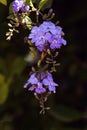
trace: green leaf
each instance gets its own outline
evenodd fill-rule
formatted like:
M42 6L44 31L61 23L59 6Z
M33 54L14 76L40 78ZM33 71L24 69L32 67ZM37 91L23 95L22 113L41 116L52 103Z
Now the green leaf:
M9 86L12 80L10 77L6 82L5 80L5 76L0 74L0 104L3 104L6 100L8 96L9 90Z
M41 0L39 3L39 9L41 10L43 6L47 3L48 0Z
M2 85L4 83L5 79L4 75L0 74L0 85Z
M7 0L0 0L0 4L1 3L5 5L7 5Z
M37 2L35 1L37 0L24 0L28 5L30 2L31 1L33 3Z
M62 106L55 107L55 109L50 111L51 116L55 117L54 118L64 122L70 122L78 120L82 118L83 117L83 113L81 113L74 109L61 105Z
M0 104L3 104L6 100L8 96L8 84L4 83L6 84L3 83L0 87Z
M23 58L19 57L17 57L13 63L11 70L11 75L18 74L16 75L20 75L21 71L22 72L26 65L26 63Z
M78 128L73 128L60 126L59 125L54 128L54 126L52 129L52 127L48 130L81 130Z
M47 0L46 4L43 6L41 10L45 11L43 10L47 9L51 8L53 0Z
M30 31L31 27L32 29L32 23L31 19L27 16L26 16L22 19L22 23L26 23L26 25Z
M9 10L9 14L13 14L13 8L12 3L10 3Z
M35 10L35 8L33 4L34 2L35 4L36 0L23 0L33 9L31 10Z
M0 3L0 24L4 22L5 20L6 22L6 17L8 10L7 6L4 6L4 5Z
M0 72L4 72L5 66L4 66L4 60L0 58ZM0 79L1 82L1 79ZM1 78L1 77L0 77Z
M7 114L6 113L0 121L0 130L13 130L12 122L13 118Z

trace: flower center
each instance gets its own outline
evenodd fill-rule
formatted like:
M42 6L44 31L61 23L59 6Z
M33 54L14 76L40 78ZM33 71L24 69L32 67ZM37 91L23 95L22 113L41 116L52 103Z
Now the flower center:
M44 36L41 36L40 35L39 40L43 40L44 38Z
M57 40L55 38L53 41L53 44L56 44L57 42Z

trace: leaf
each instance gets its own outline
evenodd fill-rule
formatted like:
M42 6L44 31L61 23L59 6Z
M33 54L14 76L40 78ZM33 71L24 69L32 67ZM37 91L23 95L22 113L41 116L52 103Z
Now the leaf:
M51 116L55 117L54 118L64 122L70 122L78 120L82 118L83 117L83 113L81 113L74 109L61 105L62 106L55 107L54 112L52 109L50 112Z
M47 9L51 8L53 0L47 0L46 4L43 6L41 10L45 11L43 10Z
M36 0L25 0L25 2L33 9L31 10L35 10L35 8L33 4L34 2L35 4Z
M4 5L0 3L0 24L4 22L5 20L6 22L6 17L8 10L7 6L4 6Z
M56 125L55 129L54 127L52 128L51 126L50 130L81 130L79 128L75 128L67 127L59 126L59 123L57 127Z
M12 122L13 118L8 114L5 114L0 121L0 130L13 130Z
M12 3L14 2L10 3L9 10L9 14L12 15L13 13L13 8Z
M0 0L0 3L4 4L6 7L7 3L7 0Z
M12 80L10 77L6 82L5 80L5 76L0 74L0 104L3 104L6 100L8 96L9 90L9 86Z
M16 75L20 75L21 71L22 72L26 65L26 63L23 58L19 57L17 57L13 63L11 70L11 75L18 74Z
M37 50L34 49L34 51L29 51L29 53L25 56L24 60L30 64L31 66L31 64L35 64L38 60L40 56Z
M47 3L48 0L41 0L39 3L39 10L41 10L43 6Z
M24 0L27 4L31 3L29 2L32 1L32 3L35 3L37 1L35 0Z
M27 16L26 16L22 19L22 23L26 23L26 25L30 31L31 27L32 29L32 23L31 19Z
M5 83L1 85L0 88L0 104L3 104L6 100L8 96L8 84Z
M4 61L1 57L0 60L0 72L4 72L5 68L4 63ZM1 74L0 77L1 78ZM0 80L1 82L1 79Z
M0 85L4 83L5 79L4 75L0 74Z

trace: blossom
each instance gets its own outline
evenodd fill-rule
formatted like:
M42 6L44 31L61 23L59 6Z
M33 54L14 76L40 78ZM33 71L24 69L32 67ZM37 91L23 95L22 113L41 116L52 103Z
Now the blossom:
M51 40L50 48L53 49L59 48L63 45L61 44L66 45L66 40L62 39L64 38L59 37L56 35L52 37Z
M46 73L42 72L44 73L33 73L30 77L27 82L24 86L24 88L27 88L29 84L30 85L32 86L27 90L32 91L34 91L34 95L36 92L36 94L40 94L44 93L48 91L53 92L55 93L56 91L56 86L58 86L58 84L56 84L53 80L52 74L50 73Z
M28 88L26 87L30 84L37 84L38 82L37 77L36 79L35 74L32 74L29 79L24 86L24 88ZM33 90L33 87L32 88Z
M35 93L42 94L40 93L45 93L46 92L46 88L43 88L42 82L41 84L39 81L37 85L39 86L35 89Z
M38 50L42 52L43 50L49 47L49 49L52 49L50 50L54 49L59 48L63 45L66 45L66 39L65 41L62 37L64 34L61 27L60 26L56 26L55 24L50 21L45 21L39 26L34 26L31 31L31 32L28 37L30 40L31 38L31 42L34 43Z
M47 76L47 77L43 79L43 84L46 86L48 86L49 91L53 91L55 94L56 90L56 86L58 86L58 84L56 84L53 80L52 76L49 72Z
M38 82L37 85L32 85L28 90L32 91L35 90L34 94L37 93L37 94L41 94L46 92L46 90L47 89L43 88L42 83Z
M23 7L22 10L27 11L29 11L30 7L27 5Z
M43 86L43 85L38 78L39 78L40 74L39 76L38 74L36 78L36 73L33 73L30 77L27 82L24 86L24 88L27 88L30 83L32 85L28 90L32 91L35 90L35 93L39 94L47 92L46 91L45 87L44 89ZM41 77L40 76L40 78L41 78Z
M30 34L28 38L31 39L32 43L35 43L35 45L38 49L38 50L42 51L44 49L45 41L46 43L45 36L43 30L40 30L40 28L36 26L35 25L32 29Z
M20 9L24 11L28 11L30 7L25 5L26 3L22 0L15 0L12 5L13 6L13 10L16 14Z
M45 21L39 26L40 28L41 29L45 32L49 32L53 34L54 34L56 30L55 31L56 27L55 24L50 21L49 22Z

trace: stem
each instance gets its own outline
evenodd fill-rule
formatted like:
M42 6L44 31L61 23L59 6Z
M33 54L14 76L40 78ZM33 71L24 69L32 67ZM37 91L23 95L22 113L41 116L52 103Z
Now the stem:
M38 25L39 22L39 10L36 10L36 21Z
M41 57L37 64L38 68L40 67L42 62L46 56L47 54L47 52L42 52Z

